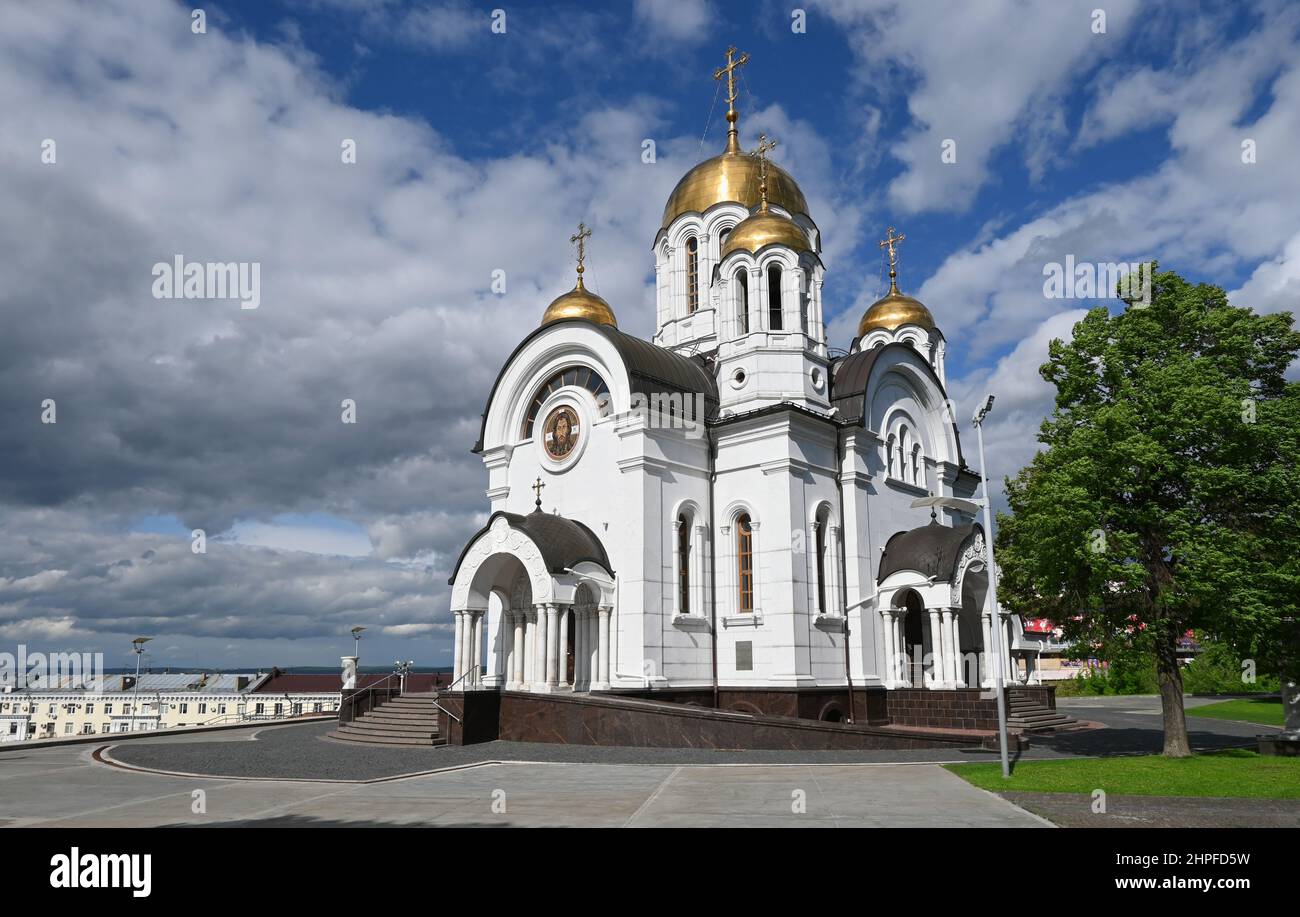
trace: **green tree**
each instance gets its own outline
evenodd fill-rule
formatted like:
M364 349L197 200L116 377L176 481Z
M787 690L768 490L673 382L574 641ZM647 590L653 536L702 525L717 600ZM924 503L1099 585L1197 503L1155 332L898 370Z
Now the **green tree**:
M1153 265L1150 304L1125 298L1122 311L1094 308L1074 328L1071 342L1054 340L1040 372L1056 389L1055 407L1038 432L1044 449L1005 486L1011 515L1001 515L998 539L1003 595L1011 609L1053 616L1072 639L1094 647L1100 658L1125 658L1135 650L1153 658L1163 714L1165 756L1190 756L1176 648L1179 637L1193 627L1228 645L1267 672L1283 668L1284 619L1294 615L1300 593L1300 558L1296 534L1300 511L1300 384L1283 378L1300 349L1290 313L1263 315L1230 305L1221 287L1193 283Z

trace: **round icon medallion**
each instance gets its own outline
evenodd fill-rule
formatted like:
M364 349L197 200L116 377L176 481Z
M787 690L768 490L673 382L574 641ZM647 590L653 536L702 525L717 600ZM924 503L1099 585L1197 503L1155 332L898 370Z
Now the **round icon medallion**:
M562 405L550 412L543 425L543 444L548 457L559 461L570 455L579 442L580 426L578 414L572 406Z

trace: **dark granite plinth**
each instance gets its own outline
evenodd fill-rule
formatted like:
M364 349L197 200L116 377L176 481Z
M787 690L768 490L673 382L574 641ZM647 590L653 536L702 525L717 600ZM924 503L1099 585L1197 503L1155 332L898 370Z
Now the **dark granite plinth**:
M997 705L991 691L986 692L978 688L939 690L904 688L886 692L887 717L890 724L932 728L990 730L998 729ZM1050 686L1016 686L1010 689L1020 696L1029 698L1050 709L1055 709L1055 688Z
M507 741L664 748L757 749L912 749L980 747L981 737L828 722L721 711L685 704L662 703L602 694L534 694L522 692L482 691L443 696L442 704L463 721L459 723L444 713L440 725L450 745L470 744L497 738Z
M760 715L787 717L840 723L848 718L848 691L843 688L770 688L762 689L720 687L718 694L718 709ZM608 694L626 697L712 709L714 705L712 688L635 689L618 689ZM868 725L884 725L887 721L885 689L878 687L856 687L853 693L852 719L857 723Z

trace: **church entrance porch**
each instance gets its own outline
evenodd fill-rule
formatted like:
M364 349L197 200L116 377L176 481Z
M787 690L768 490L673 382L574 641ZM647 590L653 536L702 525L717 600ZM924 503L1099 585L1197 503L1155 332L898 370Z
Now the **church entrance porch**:
M578 690L602 690L609 687L610 621L614 606L614 580L602 545L591 530L562 516L537 512L524 516L499 511L467 545L452 576L452 611L455 629L453 691L500 689L543 693Z

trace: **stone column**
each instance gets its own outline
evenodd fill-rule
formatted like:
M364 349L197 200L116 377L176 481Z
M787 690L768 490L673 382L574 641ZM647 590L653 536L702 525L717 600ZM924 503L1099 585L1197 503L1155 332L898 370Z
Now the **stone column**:
M1015 682L1015 669L1012 660L1012 629L1009 614L1002 612L1003 640L1003 651L1005 663L1005 677L1009 684Z
M941 613L941 625L944 647L944 682L947 687L954 687L957 680L956 672L958 667L956 642L954 640L952 613L951 608L942 608Z
M482 674L479 668L481 657L481 639L483 612L476 610L470 610L468 619L470 628L466 642L468 654L466 665L466 671L470 673L466 680L467 686L475 687L481 682Z
M704 564L707 529L703 524L694 524L690 553L689 584L691 613L708 616L703 601L705 576Z
M895 681L895 648L893 644L894 629L893 624L893 615L891 609L881 609L882 635L882 646L885 658L884 671L885 688L893 688Z
M558 650L557 655L558 677L558 686L569 686L567 666L568 644L568 617L571 609L566 606L561 608L559 616ZM576 665L575 667L575 682L576 680Z
M458 681L463 674L463 653L464 625L463 610L453 610L454 626L453 671L453 682ZM458 683L457 688L461 687Z
M931 647L932 660L929 687L934 688L943 687L946 680L947 654L946 640L944 639L940 612L938 608L927 609L930 625Z
M951 678L953 686L959 688L966 686L964 666L961 643L960 622L960 607L949 608L945 615L950 621L951 643L952 651Z
M514 665L516 646L514 631L514 613L507 609L503 609L501 617L501 638L505 648L503 664L503 670L500 674L499 684L503 685L506 690L513 690L514 680Z
M546 664L546 684L553 689L558 683L558 605L549 602L546 607L547 617Z
M993 683L993 671L992 666L996 664L996 660L993 654L992 637L989 612L986 610L981 613L981 621L983 642L979 677L981 687L990 687Z
M593 688L606 691L610 686L609 624L612 609L607 606L603 606L598 609L598 653L597 678Z
M584 657L588 666L588 679L589 689L591 684L598 680L599 665L598 660L598 619L596 610L592 608L588 613L586 633L585 653Z
M824 565L828 585L827 590L827 614L842 615L844 610L841 598L842 586L840 580L840 527L832 523L829 527L827 542L827 556Z
M536 607L536 620L534 646L535 650L533 680L534 690L545 691L547 682L546 673L547 672L546 649L548 641L547 612L547 606L539 603Z
M512 678L514 690L518 690L523 687L526 644L525 634L526 612L519 611L514 613L513 624L514 641L511 654L512 664Z

